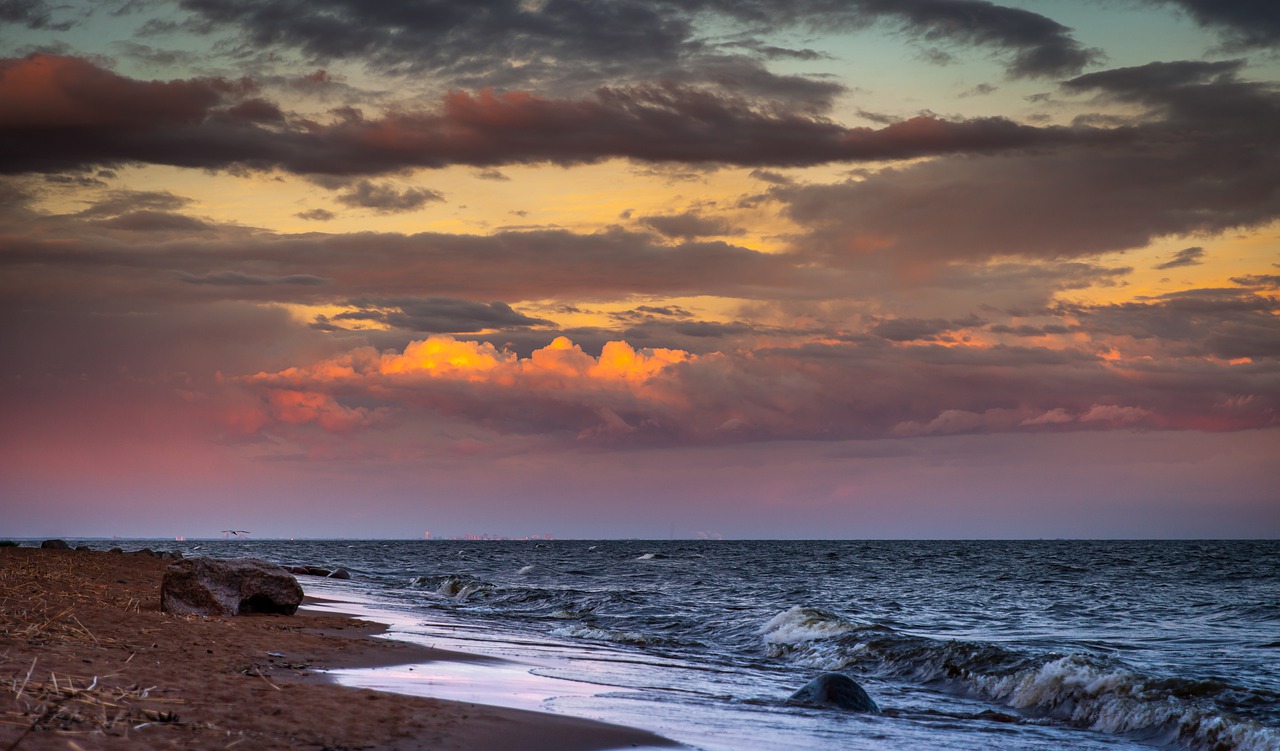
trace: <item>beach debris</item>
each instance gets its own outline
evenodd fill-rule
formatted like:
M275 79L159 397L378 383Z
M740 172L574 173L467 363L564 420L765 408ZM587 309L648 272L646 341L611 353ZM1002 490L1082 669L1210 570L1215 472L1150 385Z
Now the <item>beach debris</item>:
M303 598L303 592L295 577L281 566L250 558L232 559L193 558L176 561L165 570L161 590L161 611L183 615L237 615L249 613L272 613L290 615L295 613Z
M65 540L57 539L48 539L50 540L45 540L41 543L40 547L44 549L53 549L68 550L72 548Z
M829 672L819 676L794 693L785 703L789 705L839 709L849 711L879 714L880 708L857 682L843 673Z

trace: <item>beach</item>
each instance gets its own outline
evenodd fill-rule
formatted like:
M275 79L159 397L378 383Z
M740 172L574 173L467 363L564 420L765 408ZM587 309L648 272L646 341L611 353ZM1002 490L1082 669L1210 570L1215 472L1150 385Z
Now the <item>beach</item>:
M466 654L371 637L383 629L377 624L330 613L308 612L305 606L295 616L261 615L207 618L160 613L160 581L167 562L145 554L0 547L0 749L222 749L232 747L251 749L510 749L578 751L662 745L664 740L648 732L565 716L335 686L322 671L327 668L345 668L470 659Z

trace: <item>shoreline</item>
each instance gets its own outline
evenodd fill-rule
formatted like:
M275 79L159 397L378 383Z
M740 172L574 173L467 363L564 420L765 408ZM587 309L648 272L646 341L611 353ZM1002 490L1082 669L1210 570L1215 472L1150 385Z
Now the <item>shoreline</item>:
M620 748L679 745L647 731L562 715L375 691L341 685L325 671L455 661L483 662L492 658L372 636L385 632L387 626L346 614L301 609L293 616L263 615L203 618L159 612L160 582L167 562L139 553L3 548L0 557L0 749L218 748L290 749L323 748L483 750L511 747L531 751L603 751ZM308 596L311 603L329 600Z

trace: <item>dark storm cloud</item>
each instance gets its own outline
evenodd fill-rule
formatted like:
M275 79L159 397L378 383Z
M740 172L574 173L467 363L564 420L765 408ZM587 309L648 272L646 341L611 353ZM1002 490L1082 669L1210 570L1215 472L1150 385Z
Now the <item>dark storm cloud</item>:
M146 82L125 78L77 58L38 55L0 63L0 170L11 172L61 172L89 165L140 162L212 169L235 167L284 170L304 174L347 176L381 174L412 168L464 164L481 167L523 163L582 164L617 157L649 162L774 166L800 166L836 161L884 160L957 153L985 153L1071 142L1124 139L1124 133L1051 127L1037 128L994 117L952 121L927 115L879 128L847 128L825 119L778 111L764 103L671 84L600 89L591 100L551 100L521 93L506 94L451 92L439 111L427 113L396 112L368 120L357 110L343 107L329 125L303 120L282 124L274 118L279 109L252 98L253 82L216 79Z
M822 250L861 265L876 259L949 259L1018 256L1062 259L1142 247L1157 237L1259 226L1280 216L1280 115L1280 94L1272 85L1239 80L1239 62L1211 63L1193 61L1155 64L1089 74L1063 84L1067 90L1146 108L1123 130L1133 138L1123 146L1064 147L967 159L940 160L881 172L841 185L779 187L772 190L793 219L814 229L803 246L806 252Z
M1200 26L1215 29L1222 33L1228 46L1242 48L1274 49L1280 42L1280 6L1269 0L1150 0L1153 4L1172 5L1186 11Z
M1157 265L1154 268L1158 270L1165 270L1175 268L1199 265L1203 264L1203 259L1205 252L1202 247L1189 247L1177 252L1171 260Z
M54 21L53 16L54 11L64 9L58 5L52 5L44 0L0 0L0 23L21 25L34 30L44 30L65 31L75 25L75 20Z
M669 238L693 239L700 237L709 237L741 234L742 230L733 227L723 219L706 217L690 212L680 214L651 216L640 218L639 223L648 227Z
M865 28L879 24L926 43L981 47L1004 60L1012 77L1070 75L1096 59L1097 52L1083 48L1065 26L1037 13L978 0L856 0L848 3L698 0L687 2L557 0L537 5L510 0L482 3L443 0L409 4L387 0L183 0L181 6L196 15L196 30L212 31L229 26L239 29L255 47L287 46L319 61L358 58L386 69L429 70L465 87L559 86L574 81L589 88L607 80L666 77L678 72L700 78L702 69L723 60L699 29L704 20L719 30L736 25L746 30L744 37L721 44L721 49L740 48L764 58L817 59L822 54L811 50L789 50L755 41L752 32L790 28Z
M418 210L430 202L441 202L445 200L442 194L434 190L414 188L399 189L392 185L373 183L367 180L361 180L347 191L336 196L337 201L347 206L372 209L379 213L400 213Z
M1029 11L977 0L860 0L851 3L852 12L899 22L905 30L926 41L982 46L1008 53L1008 72L1011 77L1061 76L1074 73L1099 59L1100 52L1082 47L1070 34L1070 29L1042 15Z
M471 333L489 329L524 328L554 325L549 321L528 316L514 310L504 302L481 303L463 299L434 297L430 298L417 298L357 299L347 303L360 309L331 316L331 321L374 321L398 328L423 333Z

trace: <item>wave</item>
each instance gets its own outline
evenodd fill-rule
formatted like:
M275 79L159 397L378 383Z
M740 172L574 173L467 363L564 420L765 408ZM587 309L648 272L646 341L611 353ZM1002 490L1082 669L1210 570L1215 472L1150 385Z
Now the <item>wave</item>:
M557 636L637 646L658 646L671 644L671 640L651 634L635 631L609 629L583 625L574 625L555 629L551 632Z
M487 592L493 590L493 584L463 575L445 575L443 576L419 576L411 580L410 586L416 589L426 590L441 597L461 602L468 600L478 593Z
M824 610L796 606L773 617L758 630L768 655L822 670L843 670L849 668L915 682L949 686L954 690L1011 707L1032 716L1048 718L1078 727L1199 751L1276 751L1280 746L1280 731L1229 711L1247 694L1255 701L1276 701L1280 698L1214 681L1195 681L1179 678L1156 678L1140 674L1119 661L1082 654L1027 654L988 643L934 639L903 633L882 625L859 623Z

